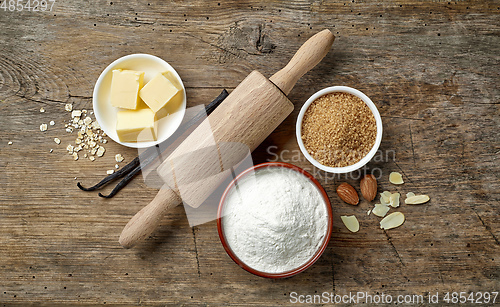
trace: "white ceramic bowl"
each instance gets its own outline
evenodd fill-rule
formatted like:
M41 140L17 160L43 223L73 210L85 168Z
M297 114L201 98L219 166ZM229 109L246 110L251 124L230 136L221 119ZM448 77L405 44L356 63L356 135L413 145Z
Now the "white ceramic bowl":
M301 109L298 116L296 126L296 136L299 147L301 151L308 161L312 163L316 167L327 172L334 173L346 173L354 171L362 167L370 161L378 150L381 142L383 129L381 117L375 105L369 97L368 97L360 91L350 87L344 86L333 86L321 90L312 95L305 103ZM373 147L368 154L355 164L344 167L331 167L323 165L318 162L309 154L304 145L301 136L301 130L303 118L306 111L313 101L322 96L333 92L342 92L349 93L358 97L363 100L373 113L376 122L377 132L375 143Z
M93 108L96 119L104 132L113 140L118 143L125 146L135 148L144 148L153 146L162 142L172 135L180 125L183 119L186 108L186 96L184 86L180 77L173 67L163 60L155 56L147 54L132 54L120 58L111 63L100 75L95 85L93 93ZM158 122L157 140L148 142L121 142L116 132L116 115L119 109L111 105L109 99L111 85L112 73L113 69L127 69L141 71L145 71L144 80L144 84L151 80L156 74L161 72L170 71L177 77L184 90L184 99L180 106L171 106L170 115L161 118Z

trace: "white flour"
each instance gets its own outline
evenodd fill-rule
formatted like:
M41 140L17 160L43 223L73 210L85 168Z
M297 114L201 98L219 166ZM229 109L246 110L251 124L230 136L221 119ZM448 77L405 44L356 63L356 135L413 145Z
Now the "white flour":
M258 169L254 176L247 176L237 184L237 188L232 190L225 200L222 223L227 242L235 255L247 265L257 270L269 273L279 273L286 272L299 267L311 259L322 243L326 234L328 220L326 206L320 191L307 177L291 169L274 167Z

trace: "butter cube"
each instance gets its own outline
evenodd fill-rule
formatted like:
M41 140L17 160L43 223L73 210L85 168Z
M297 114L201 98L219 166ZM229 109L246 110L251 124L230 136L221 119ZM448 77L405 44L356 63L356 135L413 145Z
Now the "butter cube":
M180 85L181 84L175 85L166 77L161 73L159 73L151 80L140 90L139 95L143 101L147 104L152 111L156 113L157 112L170 102L172 98L178 94Z
M118 111L117 116L117 124L116 128L118 136L121 142L130 142L153 141L157 140L157 122L155 114L152 110L146 108L146 109Z
M135 110L137 109L140 103L139 92L143 86L144 72L129 70L116 69L111 73L113 73L111 85L111 90L110 97L111 105L116 107L128 109Z
M165 77L179 90L175 96L170 100L169 105L174 107L172 108L175 109L181 105L183 101L184 96L184 92L183 88L180 83L178 78L170 71L167 71L162 73L164 77Z

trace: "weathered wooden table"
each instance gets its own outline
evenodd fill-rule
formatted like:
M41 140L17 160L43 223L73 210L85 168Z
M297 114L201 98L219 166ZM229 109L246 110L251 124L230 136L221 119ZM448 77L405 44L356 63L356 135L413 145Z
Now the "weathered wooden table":
M422 296L425 303L438 292L440 304L448 291L451 304L454 292L477 293L500 291L500 206L499 75L500 53L500 4L496 1L402 1L398 2L268 1L55 1L51 12L9 11L15 1L1 0L0 26L0 301L6 305L35 303L92 304L283 305L299 299L298 295L346 294L366 291L369 295L391 294L394 303L399 295ZM207 103L224 88L231 90L254 68L269 76L282 67L307 38L326 27L337 36L332 50L321 64L301 79L289 97L296 110L254 153L255 162L283 160L307 169L322 182L330 197L334 213L334 227L331 242L320 260L305 272L285 280L267 280L247 273L229 259L219 241L215 221L191 229L181 206L164 218L161 229L141 245L126 251L116 241L128 219L151 200L157 191L147 186L140 176L114 198L108 200L77 190L75 176L86 185L99 181L115 163L114 155L121 152L129 162L138 152L109 141L105 156L93 162L82 158L75 162L64 148L77 137L65 131L63 122L70 118L63 105L71 102L75 109L92 109L92 88L101 71L113 60L131 53L149 53L162 57L175 67L186 85L189 106ZM347 85L363 91L376 103L384 121L384 134L379 157L367 165L381 174L379 193L385 190L429 194L432 200L426 205L398 207L408 218L401 227L383 232L378 226L379 218L365 213L373 205L363 201L357 208L342 203L334 190L344 180L359 188L357 174L332 177L313 168L298 151L294 127L297 114L304 101L317 90L334 85ZM362 227L358 233L349 233L338 216L355 213ZM397 187L387 182L390 171L403 172L406 183ZM45 133L39 130L40 124L56 121ZM54 136L63 140L59 146L53 142Z

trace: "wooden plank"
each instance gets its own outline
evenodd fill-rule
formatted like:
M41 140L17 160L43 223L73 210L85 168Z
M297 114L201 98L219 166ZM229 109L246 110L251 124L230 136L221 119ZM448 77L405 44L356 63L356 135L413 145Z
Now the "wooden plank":
M395 295L453 291L498 291L500 287L499 254L500 225L499 220L499 99L500 9L496 1L403 1L397 2L267 1L108 1L86 2L73 0L55 3L53 12L0 12L0 247L0 302L7 304L105 304L146 305L154 304L225 305L284 305L291 301L290 293L320 294L324 291L344 294L354 290ZM130 53L150 53L166 59L180 74L186 87L189 107L208 102L224 88L231 90L255 68L268 77L281 68L308 37L327 27L336 35L334 47L321 64L301 79L289 96L296 109L252 155L256 163L277 159L293 163L311 172L322 183L331 199L335 217L331 243L319 261L305 272L286 280L267 280L249 274L231 261L219 242L215 222L190 228L181 206L163 219L162 226L154 236L132 250L123 250L116 240L129 218L150 201L157 192L138 177L113 199L107 200L76 189L77 180L89 185L101 179L114 164L114 154L122 153L129 162L138 152L109 142L105 156L93 162L83 159L74 162L64 149L77 136L65 132L63 120L70 119L63 105L71 102L75 108L92 110L92 88L101 71L113 60ZM377 227L379 219L365 214L371 206L365 200L356 208L342 203L334 191L343 180L359 187L357 178L327 175L313 168L298 151L295 136L295 121L301 105L313 92L332 85L348 85L363 91L374 101L383 117L384 135L380 150L384 157L368 163L369 170L380 170L379 190L428 193L432 200L424 206L400 206L407 219L401 228L383 231ZM341 214L357 214L361 232L350 234L339 220ZM396 187L387 182L390 171L403 172L406 184ZM57 124L42 134L38 125L54 120ZM60 146L53 142L54 136L63 140Z

